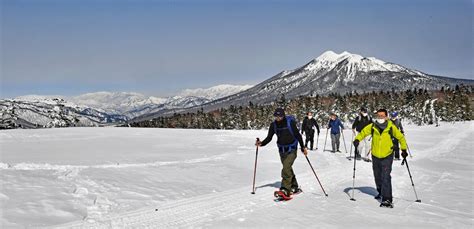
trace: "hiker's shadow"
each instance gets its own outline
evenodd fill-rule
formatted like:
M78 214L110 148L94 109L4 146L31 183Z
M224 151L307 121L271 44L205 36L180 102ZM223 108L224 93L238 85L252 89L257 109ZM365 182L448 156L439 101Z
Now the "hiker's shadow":
M365 187L354 187L355 190L357 190L362 193L375 197L378 195L378 191L375 188L371 187L363 186ZM351 197L350 192L352 192L353 187L348 187L344 189L344 192L350 197Z
M272 187L276 188L280 188L281 186L281 181L279 181L272 183L263 185L261 186L255 187L257 188Z

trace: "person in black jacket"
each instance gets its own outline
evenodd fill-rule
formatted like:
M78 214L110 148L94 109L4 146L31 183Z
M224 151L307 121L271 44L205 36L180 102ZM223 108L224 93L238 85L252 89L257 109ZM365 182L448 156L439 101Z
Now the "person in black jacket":
M301 134L306 133L305 144L306 149L308 145L308 142L310 142L310 150L313 150L314 139L314 135L315 131L313 127L316 127L318 136L319 138L320 131L319 126L316 121L313 117L313 113L312 112L308 112L307 114L307 118L306 116L303 121L301 130Z
M391 113L391 119L392 121L395 125L401 132L403 134L404 134L404 130L400 119L398 117L398 111L397 113L396 111ZM396 160L400 160L400 151L399 142L396 138L392 138L393 143L394 159Z
M352 127L352 128L354 135L356 135L365 127L373 122L371 117L368 115L367 110L365 107L361 107L359 115L354 121ZM356 151L356 158L361 158L361 154L366 156L366 150L368 150L368 143L366 139L364 138L362 142L360 143L355 151Z
M279 151L281 162L283 166L281 174L282 178L281 186L280 190L287 196L290 197L293 193L300 192L299 186L294 173L292 166L297 156L298 142L301 147L301 151L307 156L307 150L304 146L302 137L297 127L296 122L292 116L286 116L283 108L277 108L274 113L275 121L271 123L269 129L267 137L262 141L257 141L255 145L259 147L267 145L272 139L275 133L277 136L277 144Z

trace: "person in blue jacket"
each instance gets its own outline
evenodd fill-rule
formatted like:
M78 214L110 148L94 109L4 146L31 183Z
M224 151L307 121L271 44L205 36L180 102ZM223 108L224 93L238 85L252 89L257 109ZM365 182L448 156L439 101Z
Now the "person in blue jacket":
M330 118L330 120L328 124L328 129L331 129L330 134L331 132L332 151L330 152L335 153L337 150L337 152L341 152L339 149L340 145L340 141L341 129L344 129L344 127L342 123L335 113L331 113Z

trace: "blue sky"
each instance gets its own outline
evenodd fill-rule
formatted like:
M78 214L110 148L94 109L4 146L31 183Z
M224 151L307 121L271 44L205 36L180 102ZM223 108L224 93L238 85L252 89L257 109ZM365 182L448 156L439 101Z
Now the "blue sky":
M227 1L207 0L93 0L2 0L1 29L1 97L13 97L26 94L65 95L77 95L88 92L103 91L131 91L158 96L166 96L185 88L208 87L223 83L238 84L256 84L283 70L296 68L308 62L327 50L338 52L347 51L396 63L428 73L443 76L473 79L473 33L472 28L473 3L469 0L462 0L356 1L330 0L325 1L255 0L231 0Z

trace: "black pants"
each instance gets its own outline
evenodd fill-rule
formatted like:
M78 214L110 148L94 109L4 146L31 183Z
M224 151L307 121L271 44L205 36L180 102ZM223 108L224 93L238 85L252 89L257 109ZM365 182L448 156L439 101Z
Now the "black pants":
M307 147L309 141L310 143L310 149L313 149L314 141L314 135L315 131L312 129L308 131L305 131L306 135L305 143L305 147Z
M392 138L393 146L394 157L397 159L400 159L400 150L399 143L398 139L394 138Z
M385 158L380 159L372 155L372 159L373 163L372 163L375 182L376 184L376 188L379 193L382 197L382 201L387 200L392 201L392 194L391 175L393 159L393 154L391 154Z

